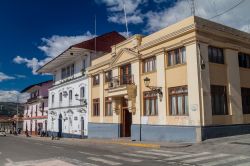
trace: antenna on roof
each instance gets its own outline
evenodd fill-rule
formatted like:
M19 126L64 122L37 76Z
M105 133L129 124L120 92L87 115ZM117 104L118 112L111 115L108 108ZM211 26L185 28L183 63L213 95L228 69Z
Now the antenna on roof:
M191 0L191 15L194 16L195 16L195 0Z
M96 55L96 14L95 17L94 24L95 28L94 26L95 32L94 31L95 35L95 41L94 46L95 44L94 48L95 46L95 57Z
M122 0L123 4L123 7L125 19L126 31L127 39L129 37L128 28L127 16L125 2L124 4L124 0Z

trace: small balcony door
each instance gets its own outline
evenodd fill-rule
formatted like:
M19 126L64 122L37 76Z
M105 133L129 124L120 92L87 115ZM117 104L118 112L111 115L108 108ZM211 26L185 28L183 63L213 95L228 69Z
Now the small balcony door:
M131 70L131 64L126 64L128 65L124 65L120 67L120 78L121 76L120 80L121 84L130 84L132 83Z

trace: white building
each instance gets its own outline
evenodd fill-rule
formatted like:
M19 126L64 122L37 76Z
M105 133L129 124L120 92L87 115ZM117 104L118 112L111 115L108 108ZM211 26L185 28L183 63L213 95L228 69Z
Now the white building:
M26 88L21 92L24 93L30 93L30 97L25 104L24 115L23 120L23 130L28 132L31 135L39 135L43 132L47 132L47 128L48 108L48 90L52 85L52 80L48 81L32 85Z
M88 133L88 81L87 76L85 73L86 68L90 66L92 60L103 55L104 53L111 52L111 46L116 44L124 40L123 36L116 32L111 32L83 42L72 46L38 70L39 73L49 73L53 74L54 78L54 82L53 86L49 90L49 100L48 127L49 135L53 134L54 136L63 137L67 137L82 138L87 137Z

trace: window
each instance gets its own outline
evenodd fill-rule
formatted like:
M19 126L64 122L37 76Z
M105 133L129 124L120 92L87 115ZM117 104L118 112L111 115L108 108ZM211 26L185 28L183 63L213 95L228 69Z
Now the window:
M52 105L54 102L54 93L52 96Z
M156 71L156 57L152 57L145 59L143 62L143 69L144 73L149 72Z
M82 69L84 69L85 71L86 65L86 61L85 58L82 62Z
M244 114L250 114L250 88L241 88L242 102L243 115Z
M99 85L99 75L97 74L98 75L94 75L93 78L93 85Z
M226 115L228 114L227 107L227 95L226 86L211 85L211 98L212 110L212 114L215 115Z
M239 66L245 68L250 68L250 54L240 53L238 55L239 62Z
M59 95L59 101L62 102L62 91Z
M107 97L105 99L105 116L112 116L113 115L112 106L112 100L108 100L110 99Z
M105 74L105 82L110 82L112 78L112 70L108 71L106 71Z
M73 63L71 66L71 72L70 76L74 75L74 71L75 67Z
M69 92L69 101L72 102L73 94L71 89Z
M83 99L85 95L85 89L86 88L82 87L80 89L80 99Z
M208 52L209 62L215 63L224 64L224 55L223 50L224 49L220 48L209 46L208 48Z
M158 115L158 110L157 97L157 93L152 91L147 91L149 92L144 92L143 96L144 100L144 116L154 116Z
M73 64L71 65L70 65L66 67L61 69L61 79L65 79L66 78L74 75L74 67L75 69L74 64Z
M189 111L188 104L188 91L187 86L183 86L179 87L169 88L169 99L170 111L170 115L178 116L179 115L183 116L184 115L188 115L188 109Z
M185 64L186 62L186 51L185 47L183 47L170 51L168 51L168 66L171 66L179 64Z
M100 103L99 98L97 99L93 99L93 111L92 115L95 116L99 116L100 114Z

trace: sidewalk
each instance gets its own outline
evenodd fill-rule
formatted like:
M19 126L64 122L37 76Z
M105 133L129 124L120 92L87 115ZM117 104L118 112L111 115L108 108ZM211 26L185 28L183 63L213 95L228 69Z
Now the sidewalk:
M188 143L184 143L166 142L161 142L139 141L131 141L131 140L126 138L116 139L92 139L94 138L88 139L84 139L66 138L61 138L58 140L51 140L51 137L47 137L31 136L32 137L27 137L27 139L32 139L46 141L52 142L51 141L60 143L81 144L114 144L119 145L136 147L151 148L182 148L191 146L193 144ZM24 135L18 135L21 137L26 138L26 136Z

